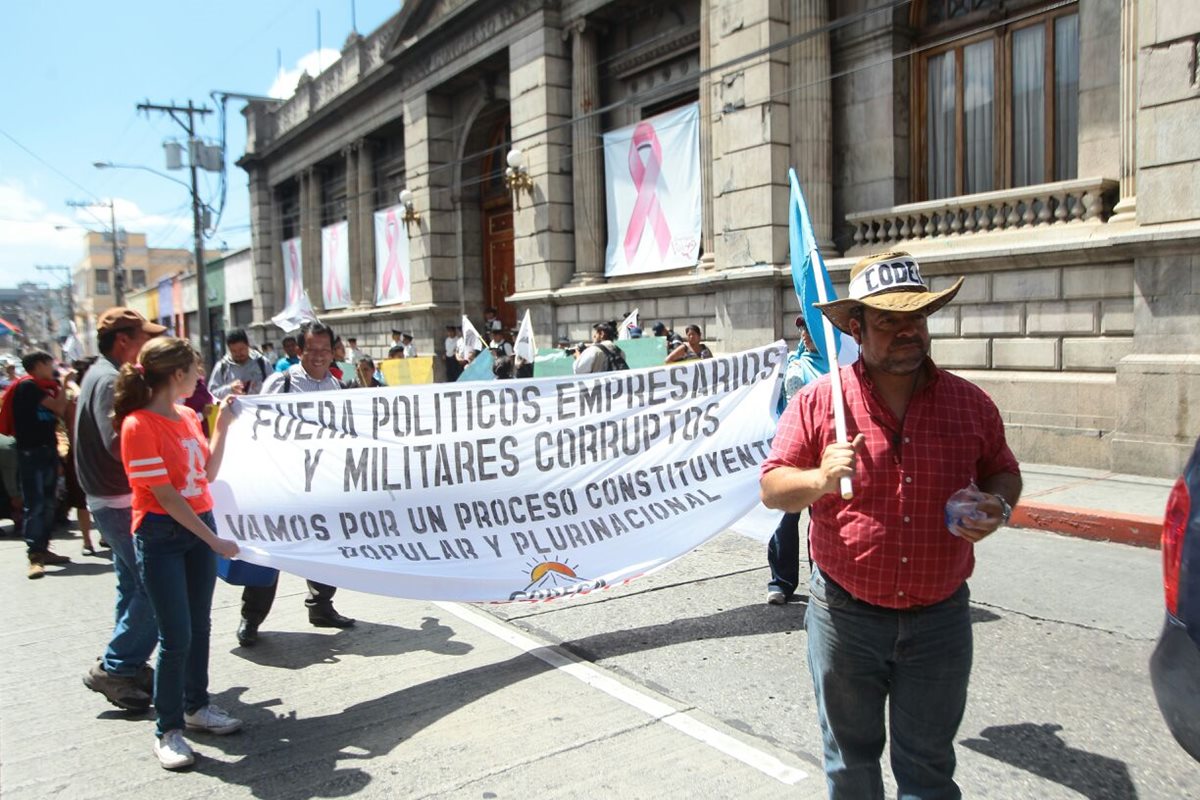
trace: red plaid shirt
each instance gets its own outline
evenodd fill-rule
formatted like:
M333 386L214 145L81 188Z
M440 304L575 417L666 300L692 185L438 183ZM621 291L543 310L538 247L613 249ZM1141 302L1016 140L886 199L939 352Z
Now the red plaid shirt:
M890 608L912 608L944 601L973 573L974 545L948 532L944 519L944 507L952 492L1000 473L1020 474L1018 463L1007 445L999 411L985 392L963 379L938 368L929 360L925 365L931 380L910 399L903 426L882 400L860 362L841 369L849 439L862 432L866 441L858 453L853 500L843 501L838 494L825 494L811 506L810 553L820 570L861 601ZM825 375L797 394L781 417L770 455L762 466L762 475L781 466L809 469L819 466L824 448L835 440L830 379Z

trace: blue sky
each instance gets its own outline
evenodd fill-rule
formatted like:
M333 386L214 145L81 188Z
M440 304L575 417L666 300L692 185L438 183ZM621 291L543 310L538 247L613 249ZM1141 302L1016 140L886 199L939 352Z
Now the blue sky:
M215 109L201 124L201 134L215 140L221 135L217 107L209 93L215 90L267 95L273 85L293 87L303 65L317 64L317 11L321 16L321 40L323 65L327 67L351 31L351 0L212 0L201 4L122 0L102 3L72 1L5 3L0 37L0 147L0 287L26 280L60 283L53 273L35 271L35 264L75 264L81 257L84 228L101 229L94 216L66 206L66 200L115 200L118 227L148 233L150 246L191 248L190 202L186 188L145 172L96 169L92 162L108 160L165 170L162 143L183 133L167 115L137 113L136 103L196 102ZM223 220L208 245L238 247L249 244L247 175L233 164L243 154L245 130L240 103L230 102L227 122L229 187ZM367 35L400 9L401 0L355 0L358 31ZM211 172L201 182L201 196L216 205L218 176ZM186 169L169 174L187 182ZM105 221L108 209L93 209Z

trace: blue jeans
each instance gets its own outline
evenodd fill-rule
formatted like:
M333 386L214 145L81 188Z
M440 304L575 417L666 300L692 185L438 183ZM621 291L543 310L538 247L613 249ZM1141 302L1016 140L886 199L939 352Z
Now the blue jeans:
M55 494L59 462L58 454L54 447L46 445L17 451L18 471L23 502L23 536L27 546L27 552L31 555L47 552L56 510L56 499Z
M206 543L167 515L147 514L134 537L139 570L158 621L159 649L154 684L157 735L184 728L184 712L191 713L208 704L208 672L211 606L216 578L216 556ZM198 515L209 527L216 527L211 511Z
M115 622L113 634L102 658L103 669L109 674L122 677L134 677L151 656L157 643L158 633L154 612L142 582L136 558L131 526L132 512L131 508L109 508L97 507L92 510L92 517L102 539L111 549L116 580Z
M885 706L891 733L891 765L898 787L898 800L958 800L962 795L953 777L956 764L953 743L965 709L973 646L969 612L969 591L965 583L946 601L919 609L893 610L860 602L814 567L810 582L810 602L804 619L809 643L808 661L813 678L823 739L825 769L830 800L866 800L884 797L880 761L886 740Z
M798 584L800 550L799 545L799 513L784 513L768 545L768 562L771 574L768 590L779 590L789 599L796 591Z

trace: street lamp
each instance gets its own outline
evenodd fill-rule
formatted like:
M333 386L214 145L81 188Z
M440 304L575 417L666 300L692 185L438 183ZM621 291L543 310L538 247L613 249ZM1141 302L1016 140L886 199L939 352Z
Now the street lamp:
M212 366L211 337L207 303L206 266L204 261L203 244L203 208L197 188L197 165L194 160L189 164L191 179L190 185L169 175L143 165L115 163L111 161L96 161L93 166L98 169L125 169L145 171L183 186L189 191L192 205L193 221L194 256L196 267L197 312L201 353L205 367Z

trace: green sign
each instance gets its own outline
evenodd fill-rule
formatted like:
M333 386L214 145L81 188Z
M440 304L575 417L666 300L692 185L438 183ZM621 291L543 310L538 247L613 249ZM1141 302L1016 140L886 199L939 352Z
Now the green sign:
M205 306L209 308L224 308L225 302L225 288L224 261L209 263L206 267L206 292L207 296Z
M624 354L626 361L631 369L664 365L666 354L666 337L645 337L636 339L620 340L617 344ZM535 362L534 371L535 377L547 377L568 376L573 374L574 357L568 352L558 349L539 349Z

